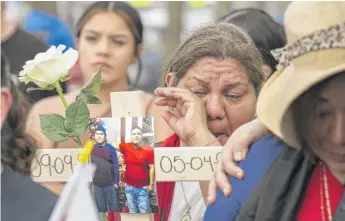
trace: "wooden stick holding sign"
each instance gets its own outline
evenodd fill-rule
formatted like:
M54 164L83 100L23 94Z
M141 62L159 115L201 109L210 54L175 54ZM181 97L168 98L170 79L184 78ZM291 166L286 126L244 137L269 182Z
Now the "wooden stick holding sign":
M110 94L111 104L112 118L129 117L144 117L145 115L144 93L141 91L133 91L129 92L114 92ZM153 221L153 214L137 214L125 213L121 213L121 221Z
M220 161L221 147L180 147L176 148L155 148L155 167L156 181L207 181L211 180L214 176L214 172L216 168L217 163Z

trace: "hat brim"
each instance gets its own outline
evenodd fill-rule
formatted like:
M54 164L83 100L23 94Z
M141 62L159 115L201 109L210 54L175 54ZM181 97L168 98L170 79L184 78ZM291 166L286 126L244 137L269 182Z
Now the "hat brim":
M272 132L283 140L284 142L293 147L299 148L300 144L297 138L290 108L294 101L302 95L306 91L315 85L326 79L339 73L345 71L345 50L340 48L342 57L336 59L336 62L330 62L324 59L323 63L318 63L319 59L314 59L313 63L312 60L316 56L312 54L300 59L295 59L289 66L284 69L276 71L266 83L265 83L260 92L257 105L257 115L261 122Z

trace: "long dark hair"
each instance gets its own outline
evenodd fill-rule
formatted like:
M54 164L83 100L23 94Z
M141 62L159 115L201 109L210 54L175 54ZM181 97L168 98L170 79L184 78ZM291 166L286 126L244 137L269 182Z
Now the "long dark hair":
M142 70L142 61L139 55L139 46L143 41L143 25L139 14L137 10L132 7L127 3L122 1L100 1L92 4L86 9L80 18L77 22L76 27L76 36L79 37L82 29L85 24L89 19L91 17L95 14L101 12L112 12L116 13L123 18L131 32L135 40L136 46L135 44L135 49L134 53L138 60L138 72L136 76L135 82L131 83L127 74L127 80L131 89L135 89L140 79L141 74Z
M3 53L1 53L1 87L10 89L13 99L13 103L10 109L6 120L3 124L1 131L1 163L10 167L17 172L30 176L31 172L31 165L32 161L36 154L36 150L33 139L29 135L25 133L25 125L30 107L30 105L26 98L21 92L15 84L11 77L9 70L9 64L7 59Z
M265 62L271 69L273 73L276 69L277 62L270 52L271 50L283 47L286 43L286 38L284 28L284 26L280 24L272 18L269 14L262 10L255 8L244 8L242 9L234 10L225 15L218 20L221 22L225 22L235 24L243 29L247 32L254 42L256 46L260 51Z

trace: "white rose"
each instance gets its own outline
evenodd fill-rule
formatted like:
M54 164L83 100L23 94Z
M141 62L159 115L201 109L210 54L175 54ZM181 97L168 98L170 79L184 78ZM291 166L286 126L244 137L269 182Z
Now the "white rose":
M26 84L30 82L35 83L38 87L42 88L46 88L51 85L57 82L62 78L68 75L69 71L74 65L77 61L78 57L78 52L70 47L65 53L62 53L66 46L62 45L57 46L59 47L51 46L45 53L38 53L33 60L27 61L22 70L19 74L19 78L20 82L24 82Z

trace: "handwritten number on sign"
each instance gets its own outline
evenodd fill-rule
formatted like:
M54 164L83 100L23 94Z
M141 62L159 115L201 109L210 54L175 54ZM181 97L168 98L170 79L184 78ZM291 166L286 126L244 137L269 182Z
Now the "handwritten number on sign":
M75 165L74 158L72 155L67 154L63 154L59 156L52 156L49 154L44 154L37 156L33 159L32 165L32 177L37 178L41 177L42 176L46 177L47 176L52 177L58 175L73 173L73 169Z
M165 156L164 155L161 159L160 164L161 170L165 173L170 173L172 170L173 166L172 162L169 157ZM164 170L163 161L165 158L167 162L168 160L169 166L169 170Z
M51 165L51 156L50 158L49 154L43 154L40 159L40 164L43 166L47 166L49 170L49 175L52 176ZM46 158L47 160L45 161L44 159Z
M180 162L179 165L182 165L182 169L181 170L177 170L175 165L174 164L174 168L175 172L180 173L182 173L185 169L185 163L182 159L181 160L179 156L175 156L174 159L174 163L176 163L176 161L179 161Z
M40 177L42 173L42 171L40 163L38 159L37 158L36 156L33 160L32 164L35 165L32 169L32 174L31 173L32 177ZM37 171L37 174L34 174L33 172L36 171Z
M212 161L212 156L204 156L203 158L199 157L191 157L190 160L181 158L180 156L174 156L172 161L171 157L166 156L162 156L160 160L160 168L163 173L170 173L173 171L177 173L182 173L187 170L187 166L191 167L189 168L196 171L201 169L207 165L209 164L210 166L211 171L214 172L214 165L212 164L216 164L221 161L220 160L220 153L221 155L220 151Z
M214 172L214 169L211 157L210 155L207 159L207 157L204 157L204 161L205 163L209 163L211 168L212 172Z
M203 164L203 162L201 158L199 157L192 157L190 163L191 168L194 170L198 170L202 168ZM198 160L199 162L199 163L197 162Z
M64 158L64 162L67 166L69 164L71 167L71 171L73 175L73 169L72 156L68 155L65 155Z
M221 152L218 152L216 156L216 163L215 161L216 164L220 162Z
M59 157L57 157L54 161L54 166L53 166L55 170L56 173L58 174L62 174L62 173L64 170L64 164L61 158ZM61 165L61 169L60 172L57 165L59 161Z

